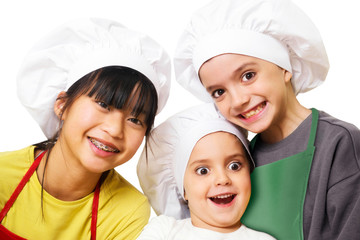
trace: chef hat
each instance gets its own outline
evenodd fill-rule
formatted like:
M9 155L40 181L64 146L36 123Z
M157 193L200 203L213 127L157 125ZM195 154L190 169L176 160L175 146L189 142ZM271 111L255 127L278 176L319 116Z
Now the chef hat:
M123 66L137 70L147 77L154 85L158 95L158 113L162 110L168 98L170 87L171 65L169 56L161 46L147 35L131 30L114 21L105 19L90 18L75 20L61 26L49 34L34 46L26 57L17 76L18 94L21 102L40 126L45 135L50 139L56 133L59 121L53 110L54 104L58 95L61 91L67 91L71 85L84 76L91 72L106 66Z
M248 147L247 132L243 129L227 121L218 111L213 103L206 103L201 105L190 108L173 116L159 126L152 130L147 146L142 153L139 160L137 168L137 172L140 184L145 194L148 198L154 210L158 215L163 214L180 219L186 218L190 216L189 210L184 199L183 188L183 180L188 161L195 144L203 137L211 133L222 131L230 133L236 136L242 143L248 153L250 154ZM249 163L254 167L253 159L250 156Z
M307 15L290 0L215 0L196 12L179 40L174 59L175 73L177 80L181 85L203 101L212 101L199 79L198 72L203 63L215 56L227 53L242 54L262 59L273 63L287 70L293 74L292 83L295 93L305 92L318 86L325 80L329 67L326 51L319 32Z

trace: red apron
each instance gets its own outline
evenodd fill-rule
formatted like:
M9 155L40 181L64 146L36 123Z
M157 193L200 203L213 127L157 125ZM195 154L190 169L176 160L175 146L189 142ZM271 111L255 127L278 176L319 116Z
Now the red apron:
M4 227L1 223L3 219L6 215L18 196L37 168L41 160L45 153L45 150L37 157L25 175L22 179L10 198L6 203L4 207L0 213L0 239L3 240L25 240L25 239L13 233ZM99 197L101 181L99 181L96 187L94 194L92 209L91 233L91 240L96 240L96 229L98 209Z

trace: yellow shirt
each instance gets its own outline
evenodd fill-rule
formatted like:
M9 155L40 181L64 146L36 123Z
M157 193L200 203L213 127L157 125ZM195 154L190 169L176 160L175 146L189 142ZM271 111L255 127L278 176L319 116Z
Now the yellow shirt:
M90 239L91 234L90 231L93 193L79 200L73 201L62 201L53 197L45 191L43 199L43 212L41 208L41 187L36 174L33 174L4 219L1 224L9 230L18 235L24 238L31 239L64 239L68 240L73 239ZM147 223L150 216L150 206L145 196L141 193L114 170L111 170L101 187L99 202L97 229L97 239L124 239L128 240L137 238L143 228ZM32 146L18 151L0 153L0 209L2 209L18 184L34 160L34 147Z

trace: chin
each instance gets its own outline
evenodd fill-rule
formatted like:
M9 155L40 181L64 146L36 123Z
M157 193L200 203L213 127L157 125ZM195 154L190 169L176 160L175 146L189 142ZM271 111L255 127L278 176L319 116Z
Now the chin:
M241 224L240 220L235 221L231 221L231 223L228 219L227 221L219 222L217 224L218 228L222 229L222 232L231 232L236 231L239 227L240 229Z

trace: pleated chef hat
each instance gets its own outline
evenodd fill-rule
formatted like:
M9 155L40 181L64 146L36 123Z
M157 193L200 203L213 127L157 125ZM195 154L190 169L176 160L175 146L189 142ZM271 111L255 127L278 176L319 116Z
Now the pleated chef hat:
M203 63L215 56L227 53L232 53L246 55L269 61L293 73L292 84L296 94L310 90L318 86L325 80L329 67L327 55L320 34L315 26L305 13L290 0L215 0L195 13L179 40L174 59L174 63L176 79L181 85L203 101L211 101L211 97L205 90L199 79L198 72Z
M106 19L89 18L71 21L61 26L46 36L34 46L24 60L17 77L18 96L21 102L40 126L45 135L50 139L56 133L59 121L53 109L56 98L61 91L67 91L72 84L90 72L106 66L122 66L134 69L145 75L154 85L158 95L158 113L162 110L168 98L170 88L171 64L169 56L160 45L147 35L128 29L119 23Z
M184 199L183 186L183 180L188 161L195 144L203 137L211 133L222 131L234 134L241 141L249 155L247 132L239 127L227 121L218 111L213 103L206 103L188 109L173 116L151 131L147 149L145 148L140 157L137 168L137 172L140 184L143 191L148 198L154 210L158 215L163 214L180 219L190 217L189 209ZM251 157L250 157L250 165L255 166Z

